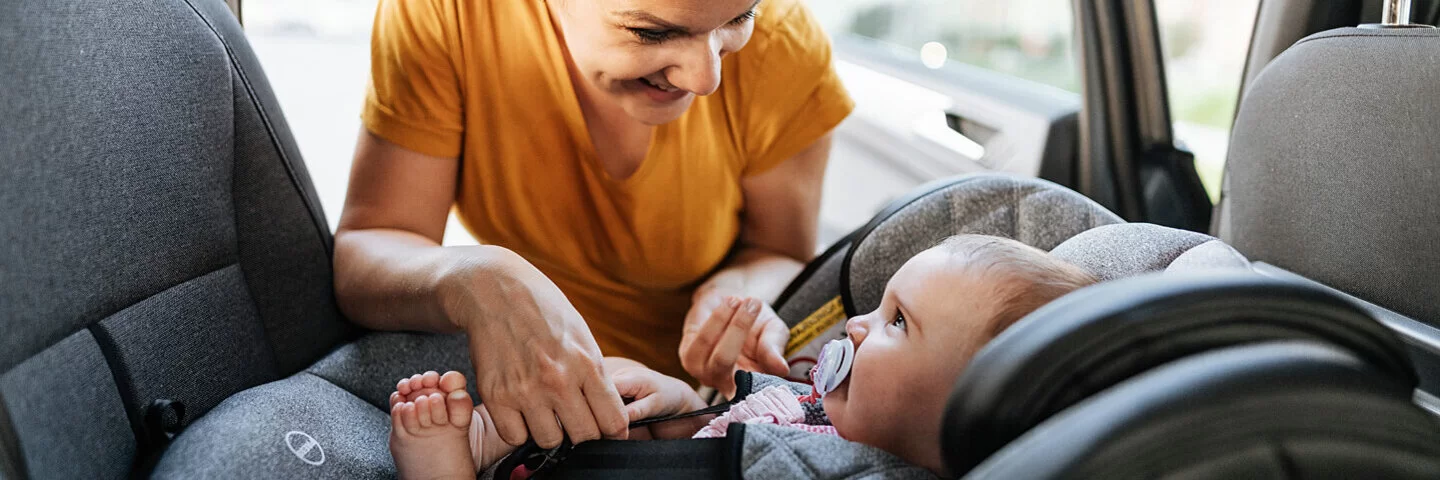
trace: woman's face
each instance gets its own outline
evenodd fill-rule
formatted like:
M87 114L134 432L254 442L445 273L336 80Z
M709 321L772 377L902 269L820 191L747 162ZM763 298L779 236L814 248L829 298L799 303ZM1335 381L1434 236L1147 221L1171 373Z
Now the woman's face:
M601 97L592 100L605 101L620 107L632 118L647 125L658 125L675 120L688 108L695 95L709 95L718 89L721 78L721 57L738 50L747 43L752 33L758 0L549 0L557 16L573 65L575 77L588 84L588 91Z

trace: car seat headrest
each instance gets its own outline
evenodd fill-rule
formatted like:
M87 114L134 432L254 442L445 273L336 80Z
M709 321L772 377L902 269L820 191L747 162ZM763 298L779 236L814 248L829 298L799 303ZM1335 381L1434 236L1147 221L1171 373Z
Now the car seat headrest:
M1394 29L1346 28L1319 33L1303 39L1273 60L1248 88L1237 114L1226 169L1217 234L1254 261L1266 262L1344 291L1406 316L1434 324L1440 321L1440 269L1440 249L1433 248L1440 230L1434 205L1440 204L1440 186L1434 175L1440 131L1440 69L1436 68L1436 52L1440 52L1440 30L1429 28Z
M1127 277L1154 271L1180 271L1213 268L1247 268L1249 263L1244 256L1219 240L1204 234L1144 223L1127 223L1096 227L1074 236L1053 249L1051 254L1085 269L1103 281Z
M980 174L944 180L920 189L919 193L877 216L859 230L841 268L841 290L847 314L852 316L872 310L878 305L888 279L912 256L939 243L943 239L956 234L983 234L1011 238L1047 251L1079 233L1098 226L1123 222L1120 218L1086 197L1056 184L1040 179L994 174Z
M968 479L1055 478L1433 478L1440 474L1440 445L1432 441L1440 431L1434 419L1409 401L1409 395L1391 374L1339 347L1314 342L1294 341L1253 344L1221 349L1180 359L1125 381L1082 402L1039 425L969 472ZM968 458L953 461L951 469L969 468Z
M1155 273L1099 284L1073 292L1029 314L989 343L973 358L951 392L944 422L943 448L955 454L955 464L968 469L1046 418L1089 396L1154 367L1193 354L1234 345L1279 340L1310 340L1347 350L1395 379L1395 384L1408 393L1418 382L1405 350L1393 333L1351 302L1319 288L1302 283L1271 278L1248 272L1213 271L1184 273Z

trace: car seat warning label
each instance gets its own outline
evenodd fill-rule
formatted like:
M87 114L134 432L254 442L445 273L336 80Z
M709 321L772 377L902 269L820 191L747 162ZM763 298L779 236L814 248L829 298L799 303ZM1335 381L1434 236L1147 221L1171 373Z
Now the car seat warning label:
M790 367L789 380L809 383L808 373L815 363L821 350L826 342L843 336L846 316L840 296L836 296L790 329L790 339L785 350L785 356Z

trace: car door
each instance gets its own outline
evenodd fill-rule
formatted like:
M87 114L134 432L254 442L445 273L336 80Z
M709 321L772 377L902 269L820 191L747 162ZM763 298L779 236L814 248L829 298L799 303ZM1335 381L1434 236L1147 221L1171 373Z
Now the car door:
M838 69L857 102L856 112L839 129L826 194L846 196L846 202L829 202L822 213L823 237L831 238L858 225L869 214L904 191L926 181L951 175L990 171L1039 177L1076 189L1128 219L1202 231L1208 229L1213 193L1218 191L1218 169L1207 186L1196 171L1195 157L1177 141L1172 125L1157 4L1151 0L1020 0L1004 2L977 0L858 0L809 3L834 39ZM1253 23L1256 0L1241 0L1242 5L1215 6L1211 12L1231 7L1239 13L1192 19L1187 26L1208 46L1223 37L1209 24L1221 22L1244 30L1235 43L1242 47L1220 51L1233 78L1229 94L1201 98L1200 109L1233 111L1249 28ZM1208 154L1225 148L1206 142ZM1197 137L1215 138L1214 128ZM1199 60L1211 61L1211 47Z
M982 0L836 0L807 3L834 41L836 67L856 103L856 111L837 129L822 211L822 244L856 228L892 199L925 182L952 175L991 171L1044 178L1074 187L1082 68L1077 60L1071 0L1020 0L1001 2Z

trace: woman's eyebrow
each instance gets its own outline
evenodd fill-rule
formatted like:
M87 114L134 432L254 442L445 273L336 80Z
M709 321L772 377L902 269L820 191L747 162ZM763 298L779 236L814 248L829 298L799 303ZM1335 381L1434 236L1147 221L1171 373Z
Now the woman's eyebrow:
M627 10L614 13L618 16L632 21L652 24L661 29L667 30L671 30L683 33L688 33L688 29L659 18L648 12L640 10Z
M646 11L640 10L626 10L613 13L615 15L628 20L636 22L644 22L654 25L659 29L675 31L679 33L689 33L689 29L683 26L675 24L660 18ZM734 18L738 19L755 10L760 4L762 0L756 0L744 13L742 13Z

